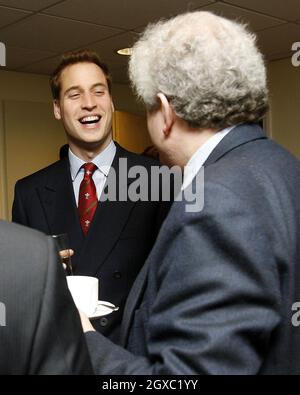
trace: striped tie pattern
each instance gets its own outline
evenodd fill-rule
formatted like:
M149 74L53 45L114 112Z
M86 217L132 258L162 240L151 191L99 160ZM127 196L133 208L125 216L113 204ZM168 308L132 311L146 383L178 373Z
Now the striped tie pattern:
M79 212L80 221L83 233L86 235L89 229L94 215L97 208L98 201L97 197L96 188L94 182L92 178L93 174L97 168L97 166L91 162L83 164L84 172L84 177L80 185L79 194L78 210Z

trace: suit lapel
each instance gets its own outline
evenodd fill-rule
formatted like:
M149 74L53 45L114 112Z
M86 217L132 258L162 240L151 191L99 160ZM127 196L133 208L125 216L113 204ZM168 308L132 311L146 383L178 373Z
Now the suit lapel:
M38 188L38 192L48 225L49 230L49 234L67 233L70 241L70 246L75 252L79 250L83 240L82 232L80 226L70 173L68 158L58 162L56 167L48 176L45 182L45 185ZM76 253L72 259L75 268L78 263L79 257Z

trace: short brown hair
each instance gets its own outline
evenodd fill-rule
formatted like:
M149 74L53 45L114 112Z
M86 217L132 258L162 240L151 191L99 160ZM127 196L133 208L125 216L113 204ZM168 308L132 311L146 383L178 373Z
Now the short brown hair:
M60 62L52 74L50 78L50 85L53 98L55 100L59 99L60 95L61 87L60 77L63 70L67 67L74 64L87 62L88 63L93 63L100 67L104 74L106 78L107 83L109 92L111 95L111 77L108 68L106 64L101 62L99 57L97 53L88 49L83 49L85 50L80 50L67 52L62 55Z

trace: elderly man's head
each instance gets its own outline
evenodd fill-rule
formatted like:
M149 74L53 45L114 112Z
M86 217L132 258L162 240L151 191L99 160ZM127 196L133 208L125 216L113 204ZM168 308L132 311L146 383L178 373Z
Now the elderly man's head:
M134 46L129 68L131 80L138 95L143 101L150 112L156 109L160 104L157 94L162 93L166 97L177 116L193 128L203 128L220 129L243 122L258 122L268 110L265 68L262 56L255 46L255 37L242 25L210 13L198 11L180 15L167 21L162 21L149 26Z

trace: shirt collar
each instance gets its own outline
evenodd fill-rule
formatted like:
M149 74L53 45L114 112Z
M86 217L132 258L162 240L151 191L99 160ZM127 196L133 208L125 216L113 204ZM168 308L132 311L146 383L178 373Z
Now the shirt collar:
M224 129L216 133L211 137L195 152L186 165L184 169L184 181L182 186L182 190L186 188L192 181L193 179L205 162L214 149L227 134L238 125L235 125Z
M116 146L114 142L115 141L111 141L109 145L99 154L95 157L92 161L107 178L112 163L116 152ZM72 181L74 181L82 167L86 162L79 158L72 152L70 148L68 153L70 165L70 169Z

